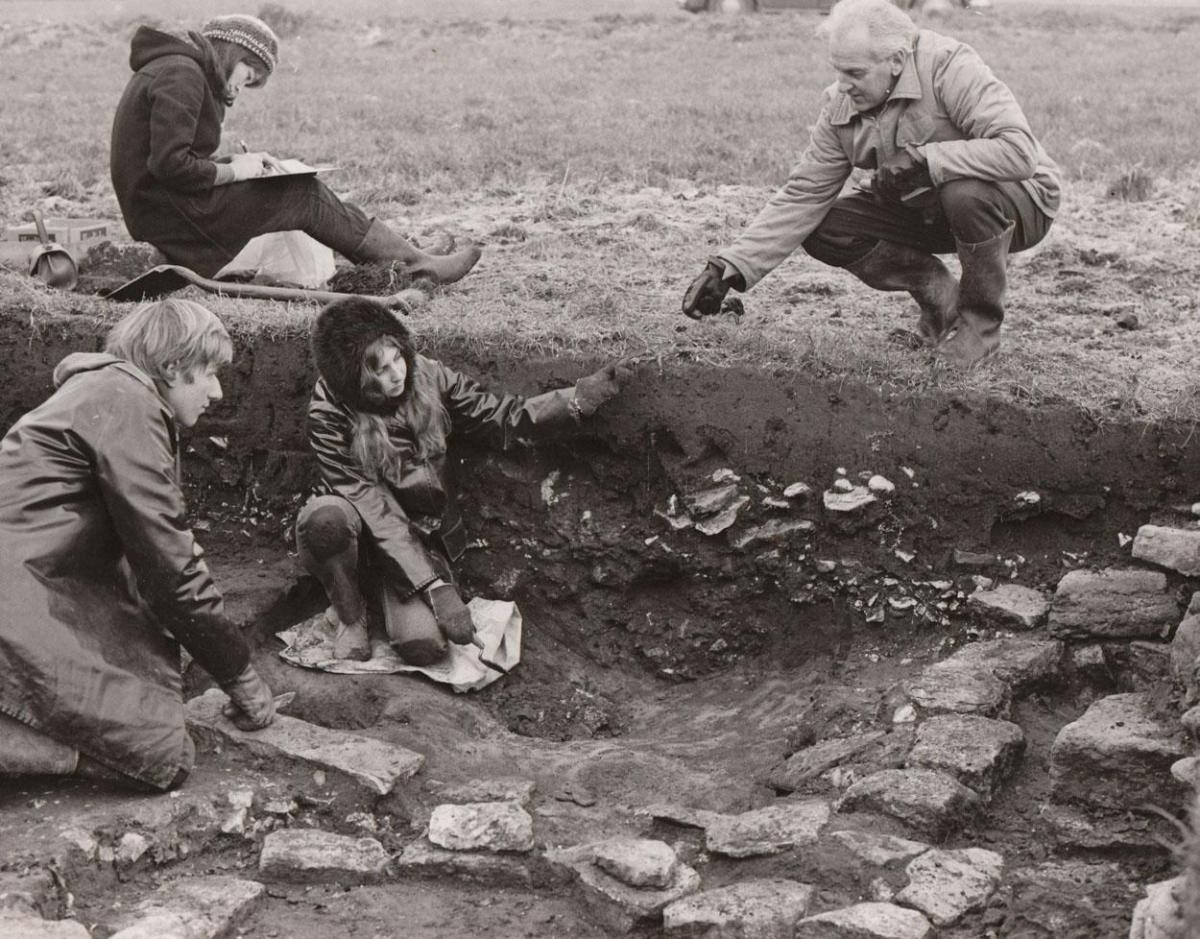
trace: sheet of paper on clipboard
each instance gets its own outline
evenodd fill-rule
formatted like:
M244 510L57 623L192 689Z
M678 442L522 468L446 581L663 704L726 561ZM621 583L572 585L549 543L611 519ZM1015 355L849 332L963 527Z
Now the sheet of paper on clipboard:
M291 176L310 176L339 169L336 164L322 164L310 165L299 159L290 158L277 160L282 169L270 172L259 179L283 178Z

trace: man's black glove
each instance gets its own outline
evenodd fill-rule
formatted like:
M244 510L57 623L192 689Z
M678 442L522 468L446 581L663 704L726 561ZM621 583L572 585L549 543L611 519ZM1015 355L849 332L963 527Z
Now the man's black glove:
M618 394L623 386L629 382L633 376L633 371L626 360L607 365L594 373L578 380L575 385L575 393L571 406L574 413L579 417L590 417L604 404Z
M223 712L240 730L249 731L261 729L267 726L274 720L275 714L274 699L268 686L250 664L232 680L220 685L231 700L223 707Z
M897 201L919 189L934 187L927 164L918 160L913 154L906 150L880 165L875 173L873 187L875 192L886 199Z
M444 583L430 588L426 595L438 626L448 641L461 645L470 643L475 633L473 622L469 610L462 601L456 588L451 584Z
M691 284L685 294L682 305L682 312L693 319L697 319L718 314L728 290L732 287L743 290L745 283L740 274L730 279L724 278L725 264L719 260L709 260L704 270Z

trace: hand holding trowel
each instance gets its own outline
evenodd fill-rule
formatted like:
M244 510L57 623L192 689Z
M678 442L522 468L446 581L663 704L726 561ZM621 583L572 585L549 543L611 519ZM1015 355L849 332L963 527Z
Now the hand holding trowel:
M470 611L462 601L455 586L448 583L440 582L428 589L429 602L438 626L449 641L461 645L472 644L479 650L480 661L486 666L507 676L508 670L486 657L483 641L475 630Z

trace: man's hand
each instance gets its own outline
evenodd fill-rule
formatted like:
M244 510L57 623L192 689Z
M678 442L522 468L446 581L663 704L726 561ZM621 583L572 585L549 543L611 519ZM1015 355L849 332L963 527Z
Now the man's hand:
M222 688L231 700L224 706L223 712L240 730L249 731L261 729L267 726L274 720L275 714L274 700L270 689L250 664L233 680L224 684Z
M438 626L449 642L462 645L470 643L475 633L470 613L453 585L438 581L425 592Z
M228 163L234 171L234 181L243 181L270 175L282 171L282 164L268 152L254 152L252 153L239 153L232 156Z
M703 271L691 284L685 294L682 304L682 312L691 318L699 320L704 317L716 315L720 312L723 300L731 286L743 289L744 283L739 276L734 280L725 279L725 264L718 260L710 260Z
M898 202L905 196L920 188L933 188L933 182L930 176L927 164L911 152L905 149L890 160L884 162L875 172L873 185L874 191L884 198Z
M622 387L632 379L633 371L629 364L623 360L606 366L596 372L577 381L572 407L578 417L591 417L600 407L619 393Z

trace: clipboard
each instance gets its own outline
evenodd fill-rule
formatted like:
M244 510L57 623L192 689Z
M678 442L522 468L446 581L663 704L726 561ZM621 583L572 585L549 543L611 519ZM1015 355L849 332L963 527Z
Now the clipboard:
M310 165L299 159L282 159L278 162L285 168L281 171L273 172L257 178L253 181L276 179L297 176L311 176L340 169L336 164L324 164Z

